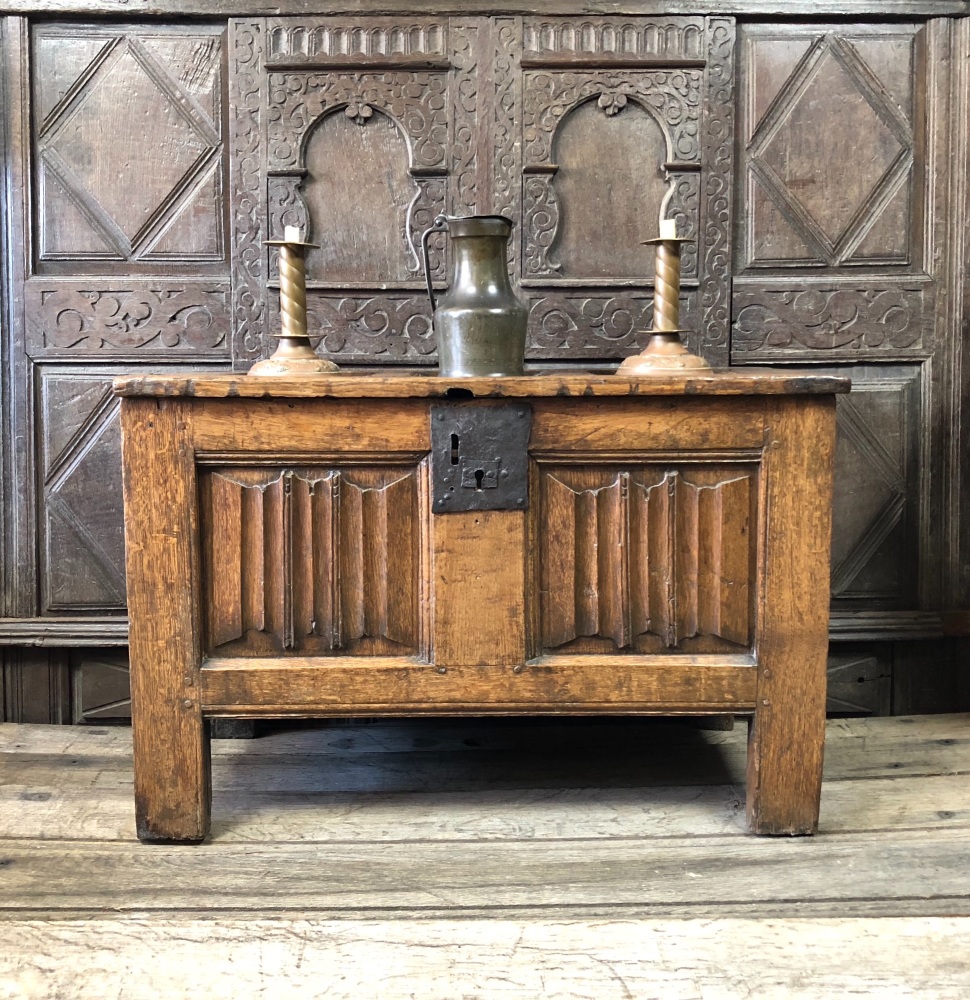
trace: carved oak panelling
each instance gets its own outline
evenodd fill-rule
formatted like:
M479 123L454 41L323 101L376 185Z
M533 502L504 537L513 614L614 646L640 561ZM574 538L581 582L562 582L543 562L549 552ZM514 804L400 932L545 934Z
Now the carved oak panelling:
M222 30L218 28L147 27L132 29L84 26L40 26L33 35L34 161L37 185L37 262L61 262L60 273L94 261L166 265L171 262L221 263L225 255L223 219Z
M641 293L632 290L615 294L575 291L557 293L553 291L528 296L530 315L526 357L534 359L568 356L596 359L624 358L646 346L652 321L653 297L651 293ZM697 326L694 297L683 296L681 300L682 325L694 331ZM694 351L698 349L695 335L686 337Z
M866 287L824 287L813 285L809 287L758 290L741 287L735 294L732 348L737 362L782 356L803 357L863 352L870 356L882 353L894 358L907 351L920 353L924 345L923 333L928 317L926 289L919 287L896 287L885 289Z
M754 567L756 474L751 465L669 468L656 467L580 469L563 466L540 466L539 559L542 646L551 650L585 638L608 640L614 648L640 650L685 648L684 641L699 640L709 648L747 646L751 640L751 592Z
M921 463L918 432L921 402L921 367L852 368L853 391L838 400L832 555L832 586L833 610L859 608L906 609L919 607L918 549L920 544L919 479Z
M426 293L409 294L402 292L391 295L378 294L354 296L317 292L308 295L308 325L315 348L324 353L363 360L367 358L389 361L427 357L433 354L436 348L429 305Z
M633 18L599 17L594 20L537 18L525 19L523 27L523 47L526 59L535 60L543 56L614 57L647 61L653 60L690 61L704 60L704 23L702 18L693 17L661 18Z
M70 660L72 719L75 724L128 720L131 715L128 652L109 649L80 649L72 651Z
M266 317L265 296L265 256L261 241L267 238L265 218L266 214L262 164L263 144L261 113L265 99L266 77L261 68L264 56L265 28L262 19L233 20L229 22L229 69L230 213L233 234L231 262L232 286L233 358L236 363L256 360L262 352Z
M710 17L705 20L708 38L708 58L705 74L704 116L702 126L702 166L703 218L699 240L701 246L699 268L702 314L700 343L697 349L713 364L725 366L729 363L729 341L731 314L732 190L734 181L736 28L734 18Z
M363 23L303 23L295 19L272 19L268 20L269 56L271 60L284 59L288 62L333 60L361 57L381 58L400 56L444 55L447 36L446 26L441 23L402 24L399 20L387 18L369 18Z
M40 383L41 427L41 452L39 464L43 479L41 576L42 612L63 613L124 610L126 597L124 568L125 560L121 479L119 402L112 394L110 377L62 374L45 376Z
M29 279L25 289L27 310L26 349L31 357L68 354L125 355L133 357L155 354L177 355L192 354L223 356L228 353L228 288L222 282L165 280L164 284L145 280L59 279Z
M383 112L402 127L408 137L413 166L417 168L444 168L447 138L446 77L444 73L393 71L378 73L332 71L325 73L271 73L269 80L268 169L284 170L301 167L300 156L303 138L311 127L330 111L342 108L346 115L362 124L373 115L375 109Z
M756 27L747 30L742 52L745 67L744 124L744 237L740 248L743 267L797 267L918 266L920 258L914 224L920 195L914 96L921 32L918 27L903 25L856 29L801 28L787 31Z
M208 644L218 655L286 650L323 654L336 651L367 653L416 651L417 641L417 475L411 469L263 469L229 468L207 473L203 487L204 578L209 611Z
M523 278L528 279L631 279L650 271L650 254L639 244L654 235L668 183L681 188L677 214L683 216L696 186L677 184L683 178L678 164L699 168L700 70L640 70L612 71L586 69L550 70L524 72ZM696 246L692 246L684 262L684 278L696 277ZM697 203L694 195L692 215L696 221Z

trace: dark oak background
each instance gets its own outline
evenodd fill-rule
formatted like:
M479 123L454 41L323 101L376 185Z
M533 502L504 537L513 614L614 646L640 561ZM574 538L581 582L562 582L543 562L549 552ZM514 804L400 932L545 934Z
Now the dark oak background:
M651 308L651 263L637 242L652 236L668 181L685 245L683 308L697 348L717 365L804 367L852 376L854 392L840 399L832 585L830 709L843 712L906 713L970 708L970 523L959 515L967 485L968 381L964 358L968 311L970 12L962 2L656 2L597 4L438 5L360 2L322 9L293 1L252 16L252 4L0 2L3 181L2 437L3 717L10 721L99 722L126 718L128 690L118 404L109 391L115 373L241 370L269 352L277 311L275 262L260 243L299 223L323 246L308 261L309 308L321 349L347 367L433 366L434 346L416 251L418 235L437 212L505 212L516 220L510 267L531 312L528 354L533 367L608 367L640 346ZM439 283L448 271L441 242L432 259Z

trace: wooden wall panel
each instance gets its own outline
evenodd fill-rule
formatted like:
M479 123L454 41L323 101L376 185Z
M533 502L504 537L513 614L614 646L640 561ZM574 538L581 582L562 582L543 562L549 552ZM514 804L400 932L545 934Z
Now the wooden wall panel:
M941 634L941 613L953 599L953 571L947 569L941 542L957 512L943 487L955 459L947 456L954 370L949 358L955 328L947 313L950 294L942 265L953 237L944 195L954 181L947 115L954 100L951 55L954 40L948 23L792 24L744 26L740 48L738 214L732 334L732 363L840 365L855 381L854 393L840 401L833 550L833 637L876 640L898 638L903 621L911 636Z
M853 375L858 389L840 404L832 622L835 664L866 662L865 704L885 709L881 670L897 670L893 642L908 641L892 708L919 705L919 641L953 629L970 595L970 519L961 513L968 480L965 342L970 158L965 126L970 105L970 20L936 0L893 0L892 7L845 0L833 24L822 22L824 4L800 4L804 23L719 15L717 4L671 16L655 5L603 15L539 7L520 15L474 7L346 16L257 15L240 3L206 8L209 21L189 19L184 4L166 21L123 22L71 6L72 22L0 18L3 191L2 405L4 641L124 642L116 426L106 387L112 374L141 367L243 368L271 351L278 322L276 260L259 243L296 223L324 245L309 260L311 328L341 364L433 365L435 348L417 255L417 238L436 213L505 212L516 221L509 266L531 308L528 349L532 365L606 364L640 348L652 312L651 253L642 247L665 196L690 242L685 246L683 316L693 346L717 364L821 365ZM9 653L9 691L33 675L46 692L7 700L34 718L42 703L58 718L99 718L92 692L123 677L99 656L37 661ZM435 282L450 280L447 243L431 241ZM594 615L605 634L623 633L612 604ZM954 691L936 676L927 644L928 690ZM351 574L347 608L361 593Z

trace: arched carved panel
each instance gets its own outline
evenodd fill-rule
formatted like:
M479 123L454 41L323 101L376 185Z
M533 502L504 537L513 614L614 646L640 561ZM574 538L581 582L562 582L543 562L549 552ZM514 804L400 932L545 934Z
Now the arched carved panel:
M559 222L549 257L563 277L644 277L652 273L652 253L640 243L654 236L661 203L667 188L663 167L666 157L666 138L656 118L637 103L621 95L602 94L600 98L582 103L563 119L553 141L553 158L559 169L551 181L559 207ZM527 207L530 202L527 184Z
M388 116L367 106L350 105L323 118L310 134L305 149L306 178L302 188L315 239L322 246L307 253L307 280L329 282L402 281L414 276L419 264L408 238L409 207L421 191L409 174L408 146L400 127Z

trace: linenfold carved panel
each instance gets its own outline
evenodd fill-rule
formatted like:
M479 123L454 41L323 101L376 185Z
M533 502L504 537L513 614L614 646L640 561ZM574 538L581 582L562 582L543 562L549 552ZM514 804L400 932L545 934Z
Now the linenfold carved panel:
M287 650L320 654L338 651L366 654L416 651L417 642L417 477L414 469L263 469L225 468L206 474L203 489L203 536L206 540L204 575L209 611L208 646L221 655Z
M580 469L563 466L541 467L539 533L542 645L551 650L587 638L609 640L615 648L636 650L685 648L684 641L719 642L726 648L749 645L751 638L751 595L754 560L755 473L751 465L671 468L656 467Z

